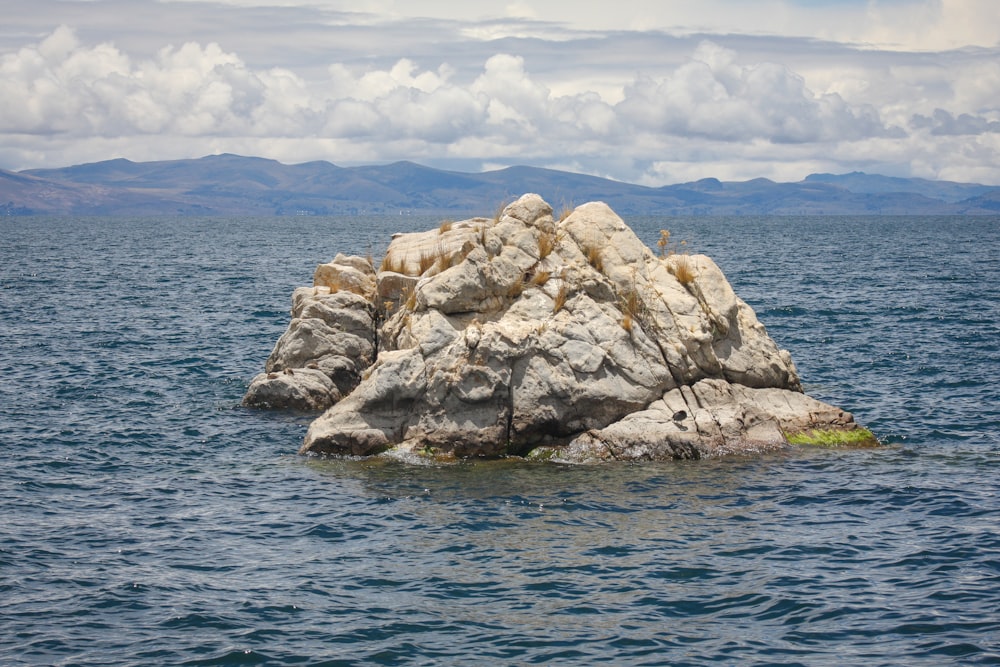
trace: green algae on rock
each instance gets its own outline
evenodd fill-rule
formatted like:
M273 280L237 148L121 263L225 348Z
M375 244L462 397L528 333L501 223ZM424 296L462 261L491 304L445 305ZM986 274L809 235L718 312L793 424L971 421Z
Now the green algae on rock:
M827 429L817 428L802 432L785 434L788 444L802 446L827 447L871 448L880 446L879 439L869 430L861 426L851 429Z

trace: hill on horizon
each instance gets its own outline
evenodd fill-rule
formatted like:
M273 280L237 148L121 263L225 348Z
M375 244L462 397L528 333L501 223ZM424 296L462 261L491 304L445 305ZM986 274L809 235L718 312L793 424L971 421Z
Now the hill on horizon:
M181 160L134 162L123 158L54 169L33 169L16 172L0 170L0 214L11 215L321 215L399 213L491 215L500 203L527 192L536 192L557 208L600 199L622 215L914 215L919 214L1000 215L1000 187L984 185L892 177L855 172L848 174L813 174L798 183L781 183L761 178L739 182L724 182L713 178L662 187L650 187L557 170L517 165L494 171L474 173L441 170L406 161L382 165L343 167L324 161L287 165L271 159L224 154Z

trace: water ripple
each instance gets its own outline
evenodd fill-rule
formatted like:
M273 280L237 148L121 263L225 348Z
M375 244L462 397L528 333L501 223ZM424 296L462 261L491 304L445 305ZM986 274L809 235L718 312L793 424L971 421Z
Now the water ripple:
M991 256L1000 239L1000 220L987 219L630 219L651 244L662 227L712 255L782 346L790 349L811 394L851 409L890 445L877 451L791 451L755 458L625 466L565 467L511 461L411 467L397 462L303 459L294 455L309 418L239 409L240 396L287 323L289 292L338 250L362 253L400 226L399 219L329 220L0 220L0 281L0 434L0 510L0 663L7 665L211 665L672 664L896 665L1000 664L1000 480L1000 398L994 378L1000 370L1000 268Z

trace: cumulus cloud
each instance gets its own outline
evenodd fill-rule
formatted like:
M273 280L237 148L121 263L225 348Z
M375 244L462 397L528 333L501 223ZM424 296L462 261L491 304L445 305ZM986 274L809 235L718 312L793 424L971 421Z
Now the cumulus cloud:
M261 107L266 89L263 81L234 55L223 52L217 44L201 45L190 43L178 48L164 47L154 60L135 63L110 43L89 47L81 45L71 30L62 26L35 48L27 47L0 60L0 99L4 99L1 131L17 133L118 136L122 134L175 132L182 135L238 134L246 131L255 110Z
M929 129L931 134L939 136L950 135L978 135L990 132L1000 133L1000 121L992 121L982 117L964 113L956 116L942 109L936 109L931 117L919 114L913 115L912 124L915 128Z
M544 138L545 133L568 139L640 132L702 136L734 142L755 137L777 142L803 142L858 138L886 133L876 111L869 106L851 107L837 94L813 95L796 73L774 63L740 64L736 53L707 41L701 44L688 62L661 78L640 75L624 87L623 99L613 106L592 90L559 96L533 78L521 56L500 53L487 58L474 81L455 81L453 68L443 62L434 70L422 70L411 59L399 59L391 68L355 70L339 62L329 65L327 81L307 82L286 69L254 70L215 43L163 47L154 58L136 62L109 43L87 46L80 43L70 29L62 27L36 46L3 57L3 130L10 132L100 135L175 133L184 136L266 136L271 134L408 137L438 143L454 141L465 135L502 136L513 142Z
M422 71L409 59L401 59L388 70L368 70L356 72L341 64L334 64L329 69L331 76L330 86L324 94L323 105L327 111L325 124L321 132L322 136L397 139L411 139L434 144L449 144L476 133L489 119L490 98L474 87L452 83L453 69L444 63L435 71Z
M875 109L868 105L852 108L836 93L815 95L807 89L803 78L775 63L739 64L735 52L710 42L703 42L688 62L663 79L641 77L625 89L625 98L618 106L624 119L643 131L680 135L697 135L719 140L733 141L764 139L778 143L795 143L840 140L854 140L888 133Z
M572 77L560 76L567 70L539 60L552 53L535 42L529 56L481 47L476 60L460 56L400 57L388 62L359 59L330 62L321 68L259 67L215 42L167 45L138 58L110 42L85 43L68 27L59 27L40 41L0 55L0 157L5 167L60 166L90 150L88 161L123 155L135 159L190 157L224 151L261 155L292 162L314 159L365 162L411 159L433 164L501 164L576 165L580 171L658 185L698 176L800 178L811 170L838 171L861 169L892 171L946 169L934 139L945 137L967 157L966 169L997 163L995 145L980 139L996 132L1000 116L990 82L1000 81L1000 65L971 53L952 54L949 68L891 63L881 66L806 74L773 59L749 57L712 39L690 44L683 59L631 61L605 68L592 82L578 63ZM594 37L578 48L593 48L602 40Z

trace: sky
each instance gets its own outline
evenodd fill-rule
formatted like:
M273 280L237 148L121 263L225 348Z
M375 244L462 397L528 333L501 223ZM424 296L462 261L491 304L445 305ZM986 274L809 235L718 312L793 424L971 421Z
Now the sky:
M319 159L346 166L408 160L433 167L475 172L517 165L549 167L655 186L705 179L799 181L811 173L869 173L1000 185L1000 0L524 0L501 1L409 0L4 0L4 20L0 26L0 168L11 170L66 166L117 158L151 161L230 153L271 158L290 165Z

